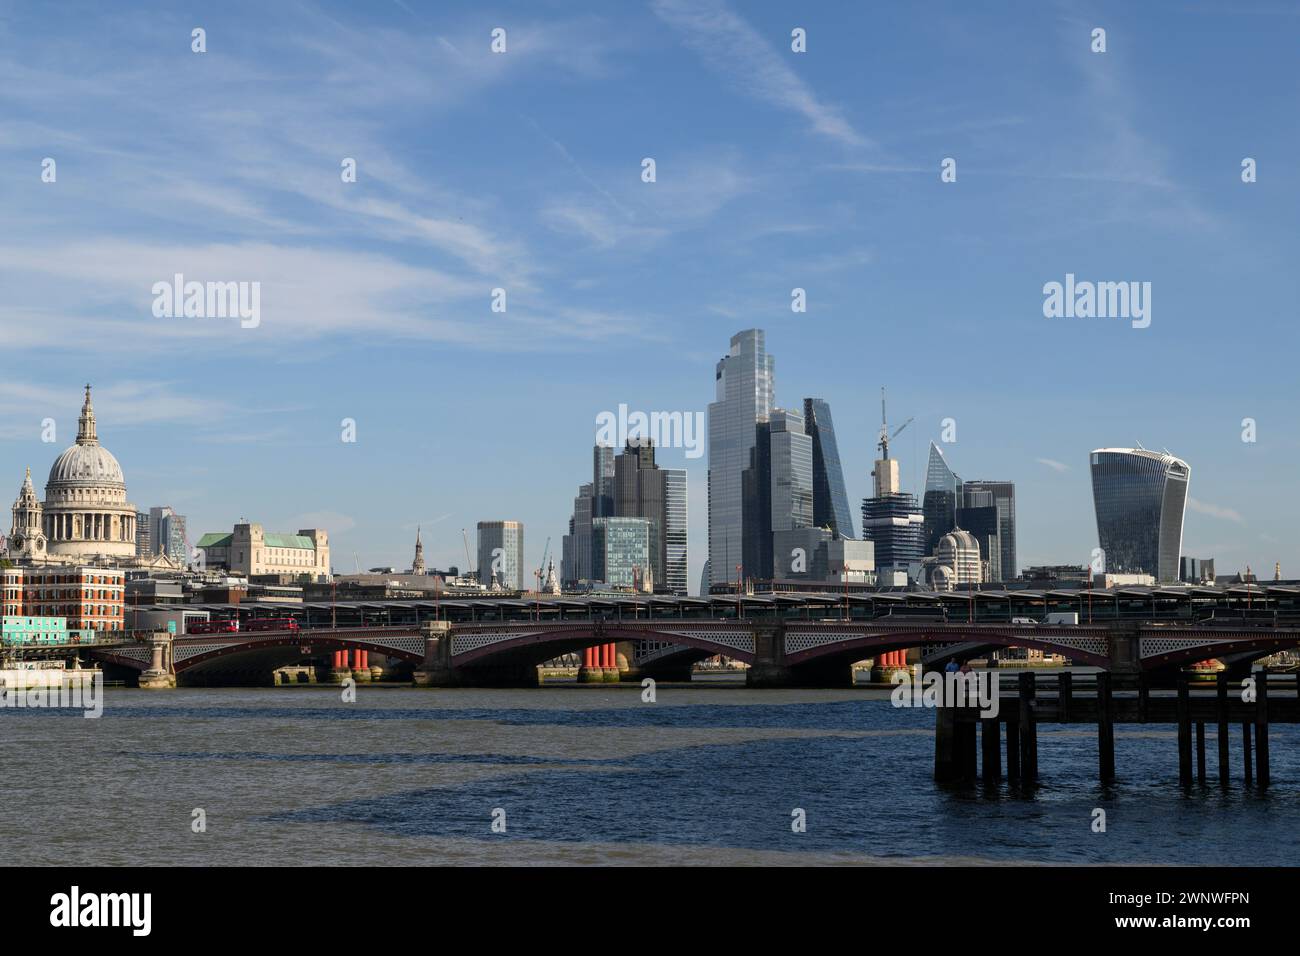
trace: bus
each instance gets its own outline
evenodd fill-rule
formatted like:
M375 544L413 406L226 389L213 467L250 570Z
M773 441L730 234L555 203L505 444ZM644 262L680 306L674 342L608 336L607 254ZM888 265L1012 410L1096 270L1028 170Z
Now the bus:
M252 619L245 622L242 626L243 631L294 631L299 629L299 625L296 619L285 617L280 618L272 618Z
M240 631L238 619L217 619L205 621L199 620L194 620L186 622L186 634L233 633Z

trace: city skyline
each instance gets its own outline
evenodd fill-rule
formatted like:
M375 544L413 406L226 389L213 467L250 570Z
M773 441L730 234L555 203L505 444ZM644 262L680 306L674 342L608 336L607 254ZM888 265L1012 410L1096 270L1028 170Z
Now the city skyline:
M269 528L329 528L338 569L407 564L417 525L432 567L464 564L460 530L508 513L529 528L526 568L565 530L573 467L525 467L502 429L546 428L549 462L583 461L597 414L617 407L702 413L711 399L710 372L736 328L762 327L782 365L776 405L817 394L833 407L850 503L869 495L876 393L888 385L894 417L917 419L894 448L906 489L921 497L927 445L955 418L960 472L1016 481L1019 565L1085 563L1096 540L1086 455L1097 447L1168 447L1196 469L1183 540L1187 555L1216 558L1219 572L1300 573L1300 516L1262 504L1286 500L1300 445L1289 430L1293 228L1299 197L1283 170L1297 135L1285 125L1285 31L1245 30L1231 13L1200 12L1173 38L1147 10L1034 10L975 19L953 4L929 10L798 12L810 52L788 52L792 13L776 5L716 5L713 19L662 1L626 11L576 6L570 20L539 22L526 6L429 12L235 8L205 14L209 52L189 52L189 16L164 11L124 18L91 9L54 29L36 13L8 12L0 37L12 134L0 148L9 183L2 340L17 369L0 388L0 464L17 491L25 466L39 476L76 430L69 396L89 378L140 506L168 501L197 534L255 516ZM259 326L152 316L150 287L179 273L203 279L262 282ZM1067 276L1152 282L1152 324L1044 317L1042 287ZM688 471L692 590L707 550L705 462L663 448L661 464ZM116 110L97 115L94 92L64 73L69 56L111 80ZM1223 61L1252 96L1234 97L1199 66ZM1119 38L1102 57L1087 50L1091 18ZM487 36L499 24L511 29L511 52L493 58ZM367 72L374 44L387 43L386 76ZM1254 24L1286 21L1258 5L1242 8ZM1242 157L1259 159L1259 181L1240 182ZM918 112L915 85L947 91ZM340 183L339 162L356 158L358 182ZM251 114L300 117L286 127L258 124ZM490 311L494 287L509 290L508 312ZM808 312L791 313L791 289L806 289ZM57 181L41 182L41 157L58 161ZM957 182L940 182L943 158L957 158ZM864 66L861 43L891 36ZM657 159L657 182L640 180L645 157ZM169 135L140 138L164 116ZM1235 151L1204 149L1206 132ZM994 50L1002 71L977 69ZM147 48L129 72L116 63ZM59 438L40 441L48 417ZM763 84L736 82L758 68Z

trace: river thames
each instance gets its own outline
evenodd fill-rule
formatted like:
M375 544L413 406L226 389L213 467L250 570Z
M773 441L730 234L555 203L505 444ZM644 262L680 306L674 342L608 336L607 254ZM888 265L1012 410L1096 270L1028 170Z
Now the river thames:
M1040 785L1030 798L1002 786L945 789L932 782L934 712L894 708L885 690L758 690L706 684L659 686L656 703L643 702L639 686L557 686L524 690L437 690L362 685L353 704L328 685L257 689L107 690L103 718L85 720L78 711L0 710L5 798L0 803L0 827L10 862L21 864L338 865L359 864L604 864L1019 863L1291 864L1300 808L1300 727L1272 726L1273 785L1264 796L1241 785L1239 727L1232 739L1234 778L1228 789L1218 787L1213 728L1209 728L1210 784L1180 791L1174 727L1116 726L1117 787L1098 786L1095 732L1088 728L1039 728ZM1093 832L1094 808L1106 810L1106 832ZM804 810L806 832L792 831L795 809Z

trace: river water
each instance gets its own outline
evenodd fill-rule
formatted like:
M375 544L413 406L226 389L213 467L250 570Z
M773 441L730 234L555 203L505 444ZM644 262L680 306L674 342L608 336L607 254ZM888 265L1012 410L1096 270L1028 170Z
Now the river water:
M109 687L102 718L85 720L78 711L0 709L0 833L10 864L415 864L961 862L1292 864L1300 804L1300 735L1293 724L1271 728L1273 787L1263 796L1240 781L1240 727L1232 731L1233 783L1218 787L1215 736L1209 728L1210 784L1180 792L1174 728L1121 725L1116 732L1117 787L1098 787L1095 733L1089 728L1039 727L1040 788L1027 797L1006 786L945 789L932 782L933 712L894 708L883 690L759 690L705 684L659 686L655 703L642 702L640 686L553 686L531 690L421 689L362 685L350 704L331 686L153 691ZM1093 832L1094 808L1106 810L1106 832ZM806 831L792 832L795 809L804 810Z

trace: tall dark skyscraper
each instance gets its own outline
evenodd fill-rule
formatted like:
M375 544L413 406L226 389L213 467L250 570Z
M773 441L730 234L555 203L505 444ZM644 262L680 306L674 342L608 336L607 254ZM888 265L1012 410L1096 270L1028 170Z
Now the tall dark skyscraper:
M804 398L805 431L811 437L813 460L813 526L826 527L846 538L855 538L854 524L846 488L831 411L828 403L822 399Z
M1106 572L1118 573L1143 573L1153 575L1158 582L1179 581L1179 564L1185 508L1191 469L1187 463L1170 454L1138 449L1107 448L1093 451L1090 459L1093 491L1100 547L1104 550Z
M987 506L990 502L972 497L986 491L992 495L991 505L996 508L998 517L998 534L1000 549L999 570L1001 580L1008 581L1015 579L1018 573L1016 542L1016 522L1015 487L1013 482L989 480L970 480L962 483L963 494L971 507Z

